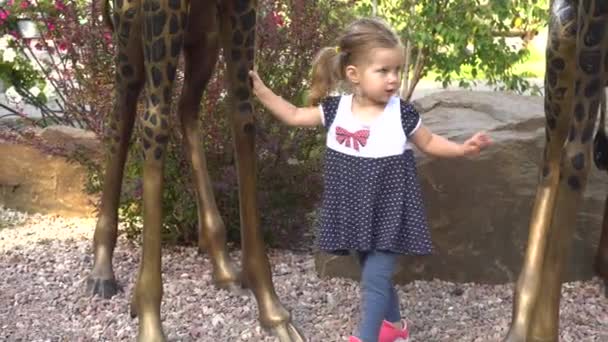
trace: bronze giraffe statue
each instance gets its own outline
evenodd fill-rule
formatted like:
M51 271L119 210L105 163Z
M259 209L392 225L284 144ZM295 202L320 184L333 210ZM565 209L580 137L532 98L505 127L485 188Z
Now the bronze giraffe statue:
M174 79L179 57L183 50L185 61L185 78L178 109L185 149L192 165L199 220L199 246L209 252L212 261L214 281L218 286L232 288L240 285L241 281L251 289L257 301L261 326L270 328L282 342L303 341L303 337L291 322L290 314L283 306L275 293L268 259L259 225L256 191L254 135L255 129L251 87L247 72L253 68L257 0L218 1L160 0L114 0L113 15L109 19L108 0L101 0L106 21L114 30L114 38L117 46L114 106L110 124L110 153L108 157L99 217L94 236L94 265L87 283L89 291L108 298L117 292L117 285L112 267L112 258L117 236L117 211L125 162L136 113L136 103L141 90L145 87L145 114L139 119L143 129L144 164L143 187L144 223L142 259L130 309L139 319L138 341L165 341L160 316L162 291L160 234L162 222L163 161L169 133L168 123ZM215 202L202 148L197 118L202 94L215 67L220 47L225 51L230 101L230 111L238 170L243 256L243 273L237 273L231 263L226 248L226 232Z
M549 33L546 54L545 96L546 142L535 203L531 219L528 243L523 267L515 289L512 323L504 342L558 341L559 306L561 294L562 269L569 252L577 213L592 162L593 138L600 105L605 99L604 94L608 68L608 0L551 0L550 5ZM604 216L603 232L596 260L596 269L608 285L608 206ZM606 144L598 144L596 153L608 153ZM603 127L595 139L604 138Z

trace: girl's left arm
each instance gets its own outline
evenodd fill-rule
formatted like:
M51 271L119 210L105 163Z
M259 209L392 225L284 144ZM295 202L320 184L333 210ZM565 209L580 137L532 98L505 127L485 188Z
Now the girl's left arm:
M443 157L447 158L456 157L473 156L478 155L480 151L491 144L490 138L483 132L478 132L462 144L456 143L431 132L427 127L420 126L409 138L417 148L426 154L437 157Z

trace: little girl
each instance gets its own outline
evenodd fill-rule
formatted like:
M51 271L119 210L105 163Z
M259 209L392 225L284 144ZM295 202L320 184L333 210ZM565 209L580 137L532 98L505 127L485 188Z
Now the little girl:
M404 49L394 31L381 20L367 18L357 20L348 26L338 41L338 48L324 48L314 61L308 107L298 108L275 94L266 87L255 71L249 72L253 82L253 90L259 101L279 119L290 126L314 126L322 124L327 130L325 163L324 167L325 187L320 217L318 249L339 255L355 250L361 263L362 313L357 337L351 336L350 341L377 342L407 341L409 335L406 324L401 322L399 303L392 279L398 255L429 255L432 249L411 143L426 154L439 157L458 157L476 155L491 142L484 133L478 133L460 145L434 134L421 124L421 119L413 106L396 96L400 82L400 76L404 62ZM348 89L349 95L333 96L329 94L339 86Z

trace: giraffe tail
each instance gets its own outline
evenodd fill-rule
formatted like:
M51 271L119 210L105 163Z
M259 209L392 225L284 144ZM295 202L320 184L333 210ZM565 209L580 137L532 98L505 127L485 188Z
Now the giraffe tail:
M606 111L606 95L603 90L601 98L599 126L594 140L593 150L593 154L594 160L596 167L600 170L608 170L608 138L606 135L605 121Z

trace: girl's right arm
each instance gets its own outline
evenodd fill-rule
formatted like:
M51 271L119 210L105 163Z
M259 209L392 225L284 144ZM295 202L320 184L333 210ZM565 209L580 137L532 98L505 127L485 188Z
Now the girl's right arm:
M279 96L275 94L263 83L258 74L254 70L249 73L253 83L253 92L259 100L273 115L286 124L290 126L308 127L320 125L322 123L320 110L317 106L300 108L295 106Z

